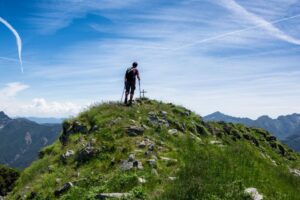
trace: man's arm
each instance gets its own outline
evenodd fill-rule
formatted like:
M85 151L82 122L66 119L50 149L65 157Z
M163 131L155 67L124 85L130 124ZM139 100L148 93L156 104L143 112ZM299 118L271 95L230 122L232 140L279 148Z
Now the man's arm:
M137 77L140 82L140 77L138 69L137 71Z
M126 74L127 76L127 70L124 77L124 83L128 82L127 81Z

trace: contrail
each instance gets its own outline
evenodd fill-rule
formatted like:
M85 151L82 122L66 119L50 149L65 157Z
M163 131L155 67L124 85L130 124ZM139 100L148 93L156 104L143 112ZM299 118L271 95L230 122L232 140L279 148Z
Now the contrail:
M262 28L267 31L273 36L285 41L296 45L300 45L300 40L289 35L285 33L263 18L251 12L250 12L245 8L239 4L234 0L219 0L218 3L222 6L226 8L234 13L239 16L247 20L253 24Z
M246 28L229 32L215 36L200 40L197 41L186 45L184 45L174 49L174 50L178 50L199 44L211 41L218 39L223 38L227 36L232 35L243 32L254 29L260 28L264 28L264 24L258 24L258 25L247 27L249 28ZM281 22L290 20L296 18L300 17L300 14L292 16L284 18L283 18L269 22L269 23L273 25ZM293 41L294 44L296 44L300 45L300 43L299 41L295 39L296 42Z
M15 36L16 37L16 41L18 49L19 60L21 67L21 71L23 74L24 69L23 71L22 53L22 41L17 31L5 20L1 17L0 18L0 22L4 24Z

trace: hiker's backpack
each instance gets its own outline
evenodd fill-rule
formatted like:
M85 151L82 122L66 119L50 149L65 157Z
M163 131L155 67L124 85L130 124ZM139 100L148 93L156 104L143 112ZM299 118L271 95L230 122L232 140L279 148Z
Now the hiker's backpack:
M135 78L135 70L132 68L128 68L126 71L126 75L125 76L127 81L133 81Z

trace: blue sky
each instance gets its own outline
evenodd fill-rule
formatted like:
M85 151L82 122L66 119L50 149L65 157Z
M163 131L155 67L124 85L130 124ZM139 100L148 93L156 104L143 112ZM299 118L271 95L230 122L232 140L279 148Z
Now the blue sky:
M202 115L208 114L218 110L236 116L245 116L254 118L265 114L275 117L279 115L299 112L300 90L300 0L253 0L249 1L235 0L86 0L0 0L0 16L16 29L22 40L22 56L24 72L21 72L15 35L4 24L0 24L0 109L12 116L42 116L63 117L74 115L92 103L120 99L123 85L123 74L133 61L138 61L142 80L142 88L148 91L148 97L184 105Z

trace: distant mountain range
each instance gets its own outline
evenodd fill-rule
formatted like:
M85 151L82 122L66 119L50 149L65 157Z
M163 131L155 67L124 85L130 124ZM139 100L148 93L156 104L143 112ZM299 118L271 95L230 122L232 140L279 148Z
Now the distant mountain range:
M248 126L262 128L270 132L282 141L298 152L300 152L300 114L293 114L284 116L280 116L274 120L268 116L262 116L255 120L248 118L243 118L235 117L224 114L220 112L215 112L202 118L206 121L220 121L243 124Z
M48 145L53 143L58 137L60 133L61 129L61 124L39 124L24 118L19 118L13 119L7 116L4 112L0 112L0 164L2 164L17 168L22 168L27 167L30 163L36 159L40 150L44 147Z
M35 122L39 124L61 124L64 120L64 118L48 118L32 117L27 117L25 118L31 121Z

